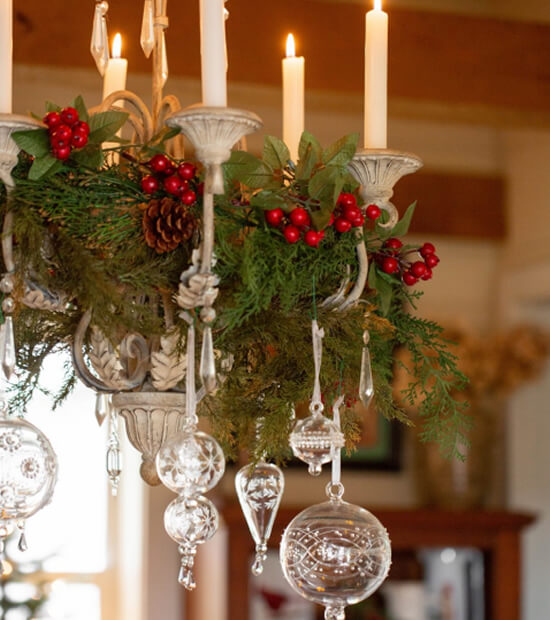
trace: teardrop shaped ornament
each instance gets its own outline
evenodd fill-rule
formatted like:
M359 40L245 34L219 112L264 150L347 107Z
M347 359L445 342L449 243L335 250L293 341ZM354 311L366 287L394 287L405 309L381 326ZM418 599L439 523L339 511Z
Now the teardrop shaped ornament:
M161 38L161 70L162 86L164 87L167 81L169 75L168 62L165 33L162 29Z
M153 0L145 0L141 31L140 42L143 51L146 57L149 58L154 48L154 13Z
M200 375L202 383L207 393L211 393L214 392L217 386L217 382L212 330L210 326L205 326L203 334L203 338L201 354L200 371Z
M97 393L96 397L95 416L99 426L101 427L104 421L111 411L110 394L102 393Z
M109 6L106 1L96 2L93 22L92 35L91 39L90 50L95 62L100 75L104 75L109 56L108 38L107 31L106 16Z
M3 348L1 353L2 357L2 366L6 379L10 380L16 365L16 354L14 334L13 319L9 314L5 319L4 328Z
M368 408L374 395L374 386L369 348L368 347L368 343L369 339L368 332L365 332L364 337L364 342L365 342L362 353L359 390L359 397L364 406Z

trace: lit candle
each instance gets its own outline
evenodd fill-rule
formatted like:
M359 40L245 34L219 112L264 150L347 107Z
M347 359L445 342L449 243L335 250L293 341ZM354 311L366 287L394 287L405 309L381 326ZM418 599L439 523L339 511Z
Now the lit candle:
M202 101L205 106L227 107L227 61L226 52L224 0L200 0L201 50L202 88Z
M126 89L126 83L128 64L127 59L121 58L122 44L122 39L120 33L117 33L114 38L112 48L112 56L107 63L104 76L103 93L103 100L112 93Z
M13 39L12 35L13 13L13 0L0 0L0 113L12 113L12 89Z
M388 15L382 9L381 0L374 0L374 10L369 11L366 15L365 75L365 93L364 144L365 148L387 148L387 86L388 64Z
M283 139L290 151L291 160L297 161L299 144L304 128L304 90L305 58L295 56L295 44L293 35L289 34L287 40L286 58L282 60L283 76Z

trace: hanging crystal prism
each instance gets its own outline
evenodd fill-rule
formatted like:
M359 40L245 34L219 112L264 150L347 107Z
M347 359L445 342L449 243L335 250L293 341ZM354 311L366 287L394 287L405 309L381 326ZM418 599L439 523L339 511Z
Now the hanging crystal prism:
M217 388L217 383L215 361L213 343L212 328L209 326L205 326L203 333L203 338L201 354L200 369L199 371L202 383L207 393L211 393Z
M368 407L372 400L374 393L374 387L372 371L369 348L368 347L370 336L368 330L365 330L363 336L364 344L362 352L362 357L359 390L359 396L361 401L365 407Z
M252 572L256 577L263 572L263 564L267 557L267 543L270 537L274 523L284 490L284 475L280 468L273 464L260 461L259 463L246 465L236 474L235 485L239 501L249 529L256 546L256 556L252 568Z
M2 358L2 366L6 379L10 379L15 368L16 362L16 355L14 333L13 320L12 316L7 315L5 319L5 322L3 327L4 331L1 354ZM10 298L8 298L3 302L10 301L14 301Z
M109 415L109 434L108 447L106 457L106 465L113 496L117 496L120 480L120 475L122 471L122 456L120 448L118 429L118 419L115 411L112 408Z
M141 31L140 43L143 51L146 57L149 58L154 48L154 13L153 0L145 0Z
M111 406L110 398L111 398L110 394L98 392L96 396L95 416L99 426L101 427L106 417L110 414Z
M108 3L104 0L96 3L93 21L93 25L90 49L92 55L96 63L100 75L103 76L109 59L109 47L107 29L106 17L109 7Z
M161 60L160 58L161 64L161 69L162 87L164 87L167 81L169 75L168 64L168 59L167 54L165 33L164 28L161 32Z
M25 525L26 525L24 520L18 522L17 526L20 532L20 537L18 543L18 547L19 551L24 552L28 550L28 546L25 533Z

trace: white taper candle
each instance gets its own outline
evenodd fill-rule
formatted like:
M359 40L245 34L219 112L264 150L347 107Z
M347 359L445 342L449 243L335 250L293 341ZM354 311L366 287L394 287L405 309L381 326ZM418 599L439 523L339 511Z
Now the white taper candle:
M224 0L200 0L201 51L202 85L202 101L205 106L227 107L227 69Z
M0 113L12 113L12 92L13 70L13 0L0 0Z
M295 44L293 35L289 33L287 41L287 57L282 60L283 80L283 139L289 148L291 159L297 162L299 144L304 128L305 64L305 58L295 56Z

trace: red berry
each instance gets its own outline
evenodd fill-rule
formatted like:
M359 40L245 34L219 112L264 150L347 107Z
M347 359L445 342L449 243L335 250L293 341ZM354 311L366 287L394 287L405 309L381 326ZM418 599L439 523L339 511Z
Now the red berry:
M282 221L284 217L284 213L282 209L278 208L274 209L265 211L265 219L269 225L275 227L279 225Z
M396 273L399 269L399 263L395 258L391 257L384 257L382 264L382 270L388 274L392 274Z
M362 214L361 213L360 209L356 206L348 206L344 208L343 213L343 217L344 217L352 223L360 218Z
M188 181L194 178L196 171L196 167L192 164L188 162L184 162L178 166L177 172L182 179Z
M67 125L63 124L55 127L54 131L51 132L50 139L51 143L54 145L60 142L69 143L72 137L72 129Z
M301 207L296 207L291 211L290 216L290 220L293 225L299 228L306 227L310 225L311 221L309 214L305 208Z
M425 262L426 266L432 269L436 267L440 261L439 257L438 256L434 254L430 254L425 258Z
M197 191L200 196L203 196L204 192L204 182L201 182L197 187Z
M43 121L50 129L59 125L62 121L60 113L53 110L44 116Z
M348 207L357 206L357 202L356 198L353 194L349 193L341 193L338 199L338 202L343 208Z
M88 142L88 136L84 133L76 130L73 134L71 141L71 145L75 148L83 148Z
M361 214L360 215L357 219L352 222L353 227L361 227L364 225L365 221L365 217Z
M345 233L349 231L352 227L352 225L350 221L343 217L338 217L335 222L334 226L337 231L341 233Z
M154 172L161 173L165 172L171 164L169 160L165 155L161 154L157 154L150 160L149 165Z
M77 110L72 107L65 107L61 113L61 117L63 122L70 126L74 125L79 120L79 116Z
M398 250L403 247L403 244L399 239L395 238L388 238L383 245L384 248L387 248L393 250Z
M330 220L329 221L327 225L327 227L329 227L333 225L335 221L335 217L334 212L331 212Z
M426 281L431 279L433 274L432 270L428 267L426 267L426 271L424 275L420 278L425 281Z
M308 246L318 248L319 244L322 239L322 237L319 232L310 229L305 233L304 240Z
M184 191L181 197L182 202L186 205L189 206L195 203L196 201L196 194L193 190L187 189L189 190Z
M84 121L77 121L72 128L73 132L75 133L77 132L82 133L87 136L90 134L90 128L88 123Z
M319 231L318 231L317 235L318 233L319 240L323 240L325 236L325 231L323 230Z
M155 177L151 175L146 175L148 176L143 177L141 181L141 187L143 191L148 194L153 194L158 190L159 186L159 182Z
M418 281L418 277L417 279L411 272L407 271L405 271L402 276L403 281L406 285L411 286L415 285Z
M379 218L381 214L381 210L377 205L373 204L370 204L366 209L366 215L369 219L374 220L378 219Z
M68 159L69 158L71 153L71 149L70 146L65 146L58 148L54 149L53 154L56 158L63 161Z
M182 194L183 186L182 181L178 175L173 175L168 177L164 181L164 189L170 194L177 196Z
M430 255L434 254L436 250L434 245L431 243L427 242L423 244L424 245L420 248L419 252L422 257L425 258Z
M425 263L421 261L417 261L412 264L412 265L410 269L411 273L417 278L420 278L424 276L427 270L427 267Z
M284 230L283 233L287 242L293 244L299 241L300 237L300 230L296 226L292 225L287 225Z

